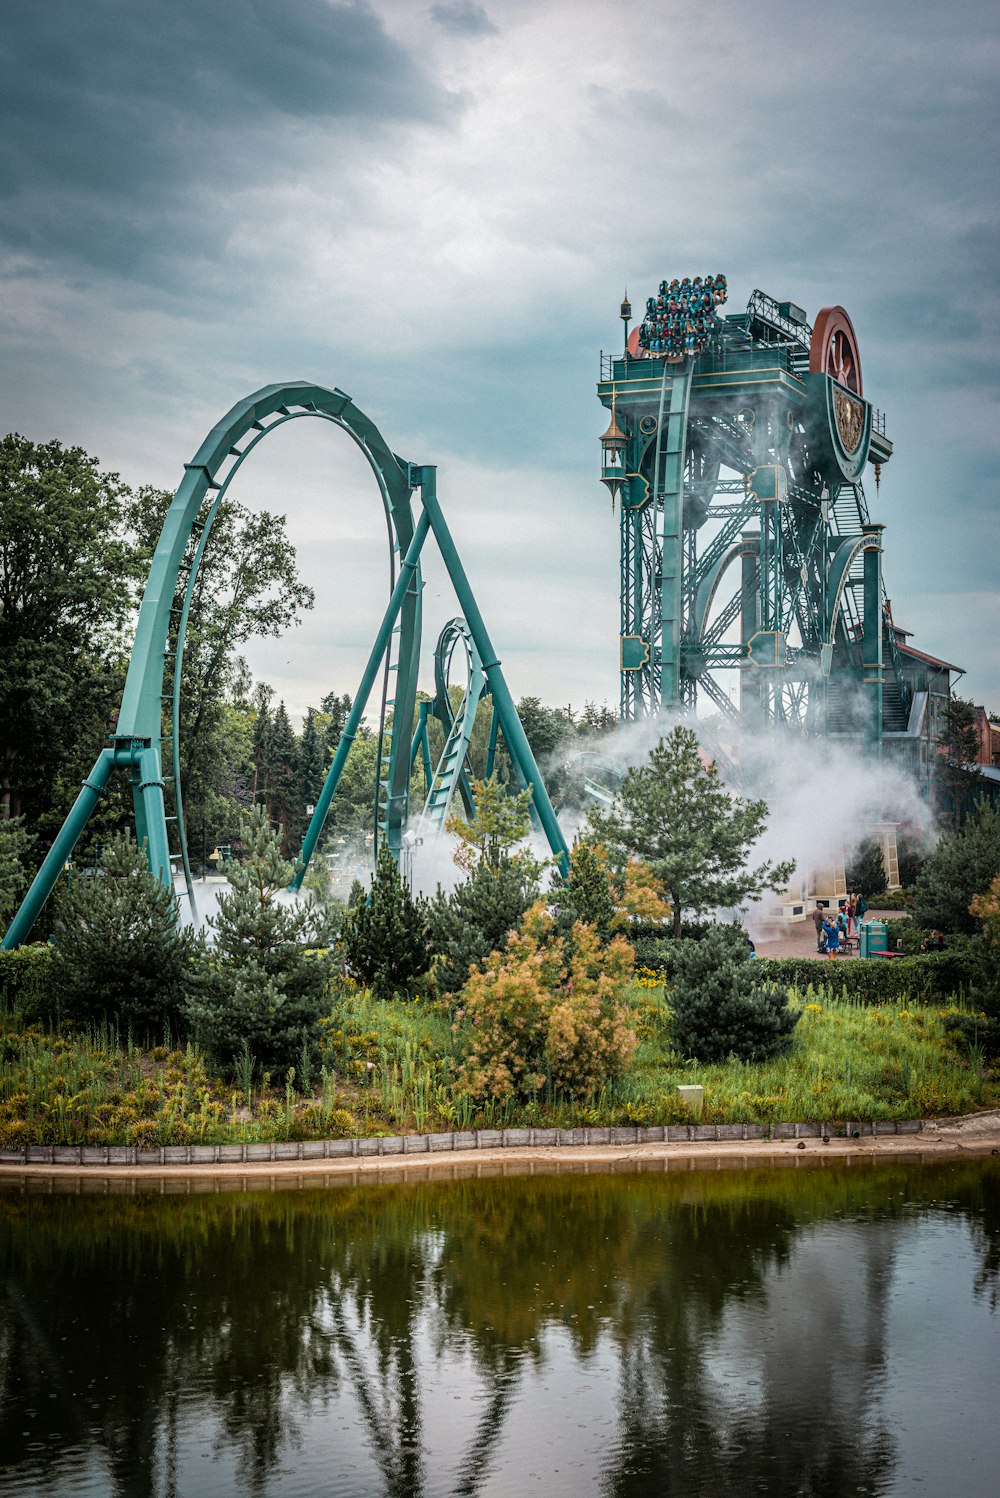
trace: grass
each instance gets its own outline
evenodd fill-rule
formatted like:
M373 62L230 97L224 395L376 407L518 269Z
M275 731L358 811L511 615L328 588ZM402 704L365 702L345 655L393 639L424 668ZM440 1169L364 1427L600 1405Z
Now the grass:
M162 1144L250 1142L530 1125L597 1126L683 1122L688 1117L675 1092L680 1082L704 1085L706 1122L885 1120L959 1114L1000 1104L1000 1079L944 1028L945 1007L862 1007L844 1002L826 985L790 993L802 1015L788 1055L764 1064L697 1065L671 1052L665 994L652 975L639 974L629 993L640 1044L628 1074L583 1100L554 1096L550 1088L529 1105L474 1105L453 1086L460 1052L454 1013L441 1002L383 1003L351 988L337 995L322 1027L321 1066L306 1059L279 1078L259 1077L246 1066L232 1083L213 1076L196 1047L141 1049L109 1027L80 1033L52 1033L0 1011L0 1144L127 1144L150 1148Z

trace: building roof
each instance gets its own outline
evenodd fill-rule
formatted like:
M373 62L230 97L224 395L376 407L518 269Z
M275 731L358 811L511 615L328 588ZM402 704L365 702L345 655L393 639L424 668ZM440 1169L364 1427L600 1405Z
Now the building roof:
M964 675L965 669L925 653L906 643L900 643L898 647L902 655L913 657L940 669L958 673Z

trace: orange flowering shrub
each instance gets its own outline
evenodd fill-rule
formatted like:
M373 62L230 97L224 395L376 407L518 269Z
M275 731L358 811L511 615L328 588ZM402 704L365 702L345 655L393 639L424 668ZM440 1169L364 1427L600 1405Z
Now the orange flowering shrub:
M636 857L628 857L621 880L621 902L624 913L630 919L667 922L672 915L672 906L662 882L656 878L648 864Z
M475 1099L530 1100L549 1082L562 1093L584 1097L606 1079L620 1074L629 1064L637 1043L624 997L634 962L633 948L619 935L602 945L593 927L577 920L568 939L558 936L556 924L540 900L527 911L521 929L510 937L504 953L492 952L482 969L473 969L459 997L466 1052L459 1071L458 1087Z

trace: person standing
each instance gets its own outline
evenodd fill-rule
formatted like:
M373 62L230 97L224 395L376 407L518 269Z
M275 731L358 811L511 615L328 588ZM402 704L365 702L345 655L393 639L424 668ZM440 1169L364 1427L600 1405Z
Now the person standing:
M823 937L824 911L822 907L817 905L813 913L812 918L816 934L817 952L824 952L825 946Z

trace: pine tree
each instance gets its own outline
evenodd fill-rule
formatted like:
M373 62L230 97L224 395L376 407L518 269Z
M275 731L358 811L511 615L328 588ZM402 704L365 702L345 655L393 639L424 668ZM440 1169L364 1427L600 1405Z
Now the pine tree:
M330 969L322 956L307 948L325 941L322 910L312 901L292 902L284 895L295 869L281 854L279 839L272 830L265 809L258 806L240 825L247 859L229 866L230 891L219 898L217 915L208 921L215 934L210 975L201 991L192 995L186 1007L187 1017L201 1044L222 1064L232 1066L245 1045L263 1069L297 1065L304 1049L311 1053L317 1042L317 1022L325 1007Z
M603 850L586 841L576 843L571 852L568 875L557 883L555 894L559 912L558 927L561 935L568 936L575 921L581 920L593 926L602 942L608 942L622 922L617 902L613 893Z
M646 764L629 770L611 809L592 811L589 818L595 834L607 847L614 863L621 868L629 854L645 860L667 891L672 904L675 936L680 938L683 913L704 913L718 907L734 906L769 889L783 888L794 868L794 862L774 864L768 861L751 870L747 866L749 851L765 828L768 808L762 800L747 801L730 795L721 781L715 764L703 765L696 735L692 730L679 724L651 750Z
M518 850L518 845L525 839L530 828L531 789L511 796L495 775L486 781L473 780L472 787L476 815L470 820L455 812L447 819L445 827L458 841L453 857L455 863L468 873L482 863L497 871L503 858L527 858L527 854Z
M538 868L532 861L504 858L496 868L487 863L478 864L466 880L458 884L449 895L440 889L427 905L427 920L434 957L435 980L442 993L455 993L464 985L473 964L483 962L491 952L503 950L509 936L519 925L526 911L538 895Z
M272 723L269 705L273 690L261 682L254 691L254 718L252 740L252 756L254 767L253 795L255 804L267 806L269 802L271 775L271 751Z
M861 844L855 851L846 873L847 889L860 893L869 903L873 896L885 891L887 882L882 851L877 841L870 839Z
M378 999L411 995L419 981L430 969L430 949L424 912L402 880L387 844L383 841L367 901L350 909L345 916L341 934L341 946L348 969L352 976L369 987Z
M761 1062L788 1050L799 1015L789 1007L786 988L759 983L744 935L737 928L713 927L701 940L683 939L670 945L668 997L672 1014L672 1044L680 1054L705 1063L725 1060L731 1056L745 1062Z
M352 699L348 694L338 695L332 692L326 695L321 702L321 712L326 720L323 731L325 758L324 770L332 760L340 741L352 704Z
M55 934L57 964L53 987L60 992L63 1012L76 1019L110 1019L140 1035L159 1034L165 1021L175 1025L188 992L196 984L200 946L190 928L179 926L173 892L154 878L140 849L125 835L113 837L104 850L96 873L91 877L75 876L60 901Z
M296 807L296 766L297 751L296 740L284 702L280 701L271 724L269 808L271 819L281 825L283 850L287 853L292 851L293 832L292 828Z

